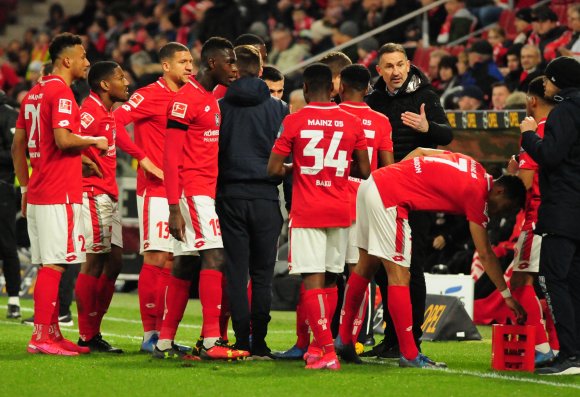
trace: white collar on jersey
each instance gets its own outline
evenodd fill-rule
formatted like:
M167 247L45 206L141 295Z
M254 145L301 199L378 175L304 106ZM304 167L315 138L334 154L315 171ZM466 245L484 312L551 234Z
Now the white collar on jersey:
M304 108L318 109L338 109L339 107L339 106L333 103L326 104L321 103L317 103L316 105L307 104Z

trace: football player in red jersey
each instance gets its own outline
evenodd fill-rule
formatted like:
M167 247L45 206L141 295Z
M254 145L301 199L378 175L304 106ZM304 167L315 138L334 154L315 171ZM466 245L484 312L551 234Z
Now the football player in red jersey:
M507 305L515 314L519 323L525 321L526 313L517 301L512 297L503 277L503 272L489 242L486 229L489 220L488 215L499 215L523 207L525 199L525 187L519 178L507 174L494 181L481 165L468 156L431 149L417 148L400 162L374 171L369 179L361 184L357 198L357 229L356 242L359 249L359 260L348 282L340 334L347 335L352 333L355 312L359 309L369 282L382 263L388 275L388 308L391 314L401 349L400 366L426 368L446 367L444 363L437 363L420 353L413 339L411 305L409 292L411 236L408 220L408 211L429 211L465 215L469 221L471 235L486 271L504 298Z
M82 264L75 288L79 322L79 345L88 347L93 351L113 353L122 353L121 349L115 348L102 338L100 328L103 316L107 311L114 292L116 279L122 268L122 237L121 222L118 205L118 190L116 178L116 150L117 146L141 161L141 166L147 171L162 179L162 171L150 162L143 161L146 157L142 150L135 145L124 129L118 135L112 110L114 102L125 102L129 97L128 82L121 67L116 62L104 61L93 64L88 75L88 82L91 89L90 94L81 107L81 133L86 136L106 135L109 147L105 156L101 156L94 148L85 149L84 154L95 163L101 172L101 176L91 175L83 178L83 216L85 227L85 246L87 253L87 261Z
M332 295L336 296L336 275L344 270L348 230L351 223L348 180L351 169L351 158L358 160L352 170L355 175L366 178L370 172L366 140L360 119L344 111L330 101L332 89L332 72L328 66L318 63L307 67L304 72L304 94L308 104L305 108L286 117L282 126L282 132L272 149L267 172L272 176L284 177L291 169L293 173L293 193L290 217L290 251L289 255L290 273L302 275L305 290L302 303L306 309L307 317L314 336L314 341L304 356L308 369L339 369L340 365L335 353L330 326L331 317L336 308L336 299L327 299ZM293 157L293 166L288 166L283 162L290 153Z
M85 262L84 239L84 229L81 214L82 192L82 167L80 150L95 146L98 150L105 151L109 148L105 137L82 137L78 135L80 127L80 115L70 85L76 80L85 78L89 65L80 36L64 33L55 37L48 48L54 66L53 74L43 78L25 97L17 123L12 150L15 171L22 187L22 213L28 218L28 231L31 243L32 263L40 265L34 293L34 331L28 346L28 352L58 355L76 355L89 352L88 348L79 346L63 338L58 327L58 289L61 275L69 264ZM30 154L32 173L29 179L26 157L27 149Z
M143 256L143 264L139 277L138 289L141 317L144 333L140 351L152 352L160 331L164 307L164 298L171 271L173 242L169 232L167 220L169 215L165 188L161 179L141 167L137 174L137 201L140 235L140 252ZM177 91L187 83L193 71L193 59L188 48L179 43L172 42L163 46L158 53L163 69L163 76L153 83L136 91L125 104L114 111L119 137L123 134L124 126L133 123L135 142L155 166L162 167L163 163L164 145L167 120L167 105ZM182 350L188 350L185 346Z
M547 363L554 358L554 353L550 347L546 334L546 330L542 322L542 310L534 289L534 279L539 271L542 236L533 233L538 219L538 210L541 202L539 180L539 165L522 149L519 156L519 169L516 174L523 182L528 190L525 208L525 218L521 233L516 244L513 271L510 281L514 296L522 305L528 314L527 324L535 326L535 362L537 366ZM544 91L544 80L542 75L532 80L528 85L527 102L527 114L535 119L537 123L536 133L540 138L544 138L544 128L547 117L554 106L554 101L546 97Z
M235 359L248 356L250 352L237 350L231 347L221 338L220 319L223 286L224 253L219 222L215 209L215 199L218 169L218 142L221 119L220 110L212 91L218 83L228 86L237 76L236 59L232 44L226 39L214 37L204 43L201 53L201 65L197 76L191 79L171 100L167 109L167 130L163 168L169 208L169 231L176 240L174 247L174 265L166 295L165 313L158 342L153 353L154 357L163 358L180 356L173 341L187 304L193 269L182 257L198 253L201 257L201 269L199 283L199 291L203 317L202 335L204 339L200 351L200 357L210 359Z

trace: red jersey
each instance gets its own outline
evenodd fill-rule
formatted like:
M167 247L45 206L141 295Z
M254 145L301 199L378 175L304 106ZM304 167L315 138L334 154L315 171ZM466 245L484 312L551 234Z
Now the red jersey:
M145 154L157 167L162 168L164 144L167 121L167 105L175 94L166 84L164 79L160 77L158 81L136 91L126 103L114 111L119 136L126 133L124 126L132 122L134 123L135 144L143 150ZM137 174L137 194L141 196L166 197L163 181L150 174L146 175L140 167Z
M228 87L219 84L214 88L213 93L214 97L218 100L222 99L225 95L227 91Z
M53 130L57 128L65 128L74 133L78 133L80 125L79 110L72 91L61 77L54 75L50 75L41 79L39 83L30 90L22 103L16 127L26 130L32 172L28 186L28 203L39 205L76 203L82 203L82 168L80 151L61 151L56 144Z
M525 210L525 219L522 227L522 231L526 231L533 230L537 221L538 215L538 211L541 201L539 182L539 166L522 148L519 158L519 169L535 170L531 187L528 191L526 197ZM538 124L536 133L540 138L544 138L544 129L546 118L543 118Z
M348 179L353 150L367 150L367 142L363 131L361 119L340 109L335 103L311 103L299 111L286 117L282 125L282 134L276 141L272 151L283 156L293 154L293 187L291 217L292 227L305 228L317 228L348 227L351 223Z
M451 214L465 215L468 221L478 224L485 228L489 221L487 213L487 199L493 183L493 179L480 164L470 157L459 153L452 153L418 157L375 170L372 174L385 208L399 206L403 217L407 217L409 211L424 211L443 212Z
M179 181L173 181L166 178L166 187L169 204L176 204L184 191L186 196L208 196L215 199L218 170L218 148L219 132L221 121L221 115L218 103L213 94L205 89L195 78L191 78L187 84L178 92L170 102L167 109L167 116L168 126L178 125L180 129L186 129L185 139L181 153L170 153L180 158Z
M386 151L393 152L392 129L388 117L371 109L366 103L344 102L338 105L342 109L358 117L362 121L363 129L367 142L367 147L370 163L370 168L372 172L378 168L378 151ZM349 188L351 200L351 218L353 222L356 220L356 196L362 180L358 178L349 177Z

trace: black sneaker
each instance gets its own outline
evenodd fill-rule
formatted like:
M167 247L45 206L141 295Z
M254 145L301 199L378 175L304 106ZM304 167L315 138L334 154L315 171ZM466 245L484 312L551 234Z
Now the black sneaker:
M201 357L194 355L188 354L180 350L176 344L172 342L170 349L160 350L156 345L154 348L152 354L153 357L159 359L179 359L191 361L199 361Z
M270 348L265 345L263 346L254 346L250 352L250 356L247 358L248 360L267 361L275 360L276 358L272 353ZM236 347L237 343L233 346L238 350L247 350L242 348Z
M565 357L559 355L552 363L544 367L536 369L535 373L539 375L575 375L580 374L580 357L577 356Z
M373 357L380 358L399 359L400 355L400 351L398 345L393 346L389 346L384 339L375 346L370 350L361 354L360 357Z
M59 326L64 327L70 327L74 325L73 318L72 320L72 315L69 311L69 313L63 315L59 315L58 319L59 323Z
M21 322L22 324L29 325L33 326L34 324L34 316L31 316L31 317L24 319Z
M103 339L100 332L91 339L87 341L84 341L81 339L78 340L78 345L90 348L91 352L95 352L112 353L119 354L123 353L123 349L113 347L110 343Z
M7 313L6 318L11 319L17 319L21 317L21 315L20 306L11 304L8 304L7 307Z
M344 344L341 339L339 335L338 335L334 342L334 346L337 353L344 361L351 363L358 364L362 364L362 361L359 356L356 352L354 345L352 343Z

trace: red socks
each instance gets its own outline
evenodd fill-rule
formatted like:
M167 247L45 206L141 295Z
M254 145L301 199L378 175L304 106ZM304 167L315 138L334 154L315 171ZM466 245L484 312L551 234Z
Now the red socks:
M157 310L156 306L157 296L156 292L158 279L161 273L161 268L145 263L142 267L139 277L138 286L138 293L139 297L140 311L144 332L156 330L156 325Z
M409 286L388 286L388 309L391 315L399 343L401 354L408 360L414 360L418 354L418 350L413 337L412 323L412 308L410 298Z
M325 290L323 289L314 289L305 291L304 296L304 304L306 309L308 320L316 342L322 347L324 354L334 352L333 340L330 328L330 322L329 317L330 309Z
M525 285L514 290L513 293L514 298L520 303L527 313L527 319L526 324L535 326L535 344L538 345L548 342L546 331L542 322L542 308L532 285Z
M32 337L37 341L42 342L48 340L49 337L48 332L55 310L58 317L58 308L57 304L59 283L62 275L59 271L46 267L42 267L38 272L34 293L34 316L35 330Z
M202 331L201 335L205 338L218 338L221 336L220 331L220 316L222 300L222 283L223 275L220 271L212 270L201 270L199 282L199 295L202 308L203 320Z
M220 334L222 339L228 341L228 325L231 314L230 313L230 309L229 298L227 292L227 281L226 276L222 274L222 295L220 312L219 321Z
M166 304L166 299L167 289L169 285L171 277L171 269L167 268L160 269L160 271L157 280L155 291L156 297L156 315L155 313L156 320L156 324L153 330L161 330L164 314L165 316Z
M115 285L116 279L110 279L103 273L98 280L96 302L96 310L97 314L94 320L95 331L99 333L103 317L107 312L113 297L115 290Z
M325 291L329 309L327 313L327 317L331 323L334 316L337 307L338 301L338 289L335 285L334 287L325 288L324 291Z
M343 304L340 320L339 335L344 345L357 342L354 336L359 334L362 322L358 323L355 323L355 319L361 317L360 313L362 313L362 317L364 318L365 299L364 299L370 280L367 279L353 272L350 276L345 289Z
M189 297L189 292L191 284L191 281L187 280L181 280L171 275L167 289L166 298L165 314L160 332L159 339L169 340L173 341L174 340L177 329L185 311Z
M86 274L80 273L77 278L77 281L75 287L75 293L77 305L78 319L78 326L81 339L86 341L92 339L98 331L95 327L95 318L97 315L97 292L99 280L95 277Z
M306 308L304 302L304 296L305 290L302 282L300 286L299 301L296 308L296 329L297 339L296 346L302 350L306 350L310 343L310 334Z

